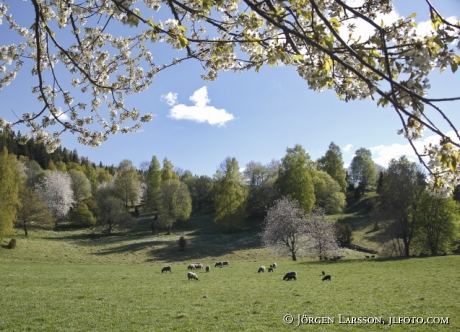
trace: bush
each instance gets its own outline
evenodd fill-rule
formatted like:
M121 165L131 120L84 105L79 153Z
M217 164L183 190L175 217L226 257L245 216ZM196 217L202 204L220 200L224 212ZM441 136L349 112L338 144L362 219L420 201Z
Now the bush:
M338 222L334 224L336 229L337 235L337 239L341 247L345 246L350 245L353 239L352 235L352 231L351 226L347 224L345 225Z
M180 250L184 250L186 246L186 241L184 237L185 236L181 236L178 243L180 248Z
M96 219L88 208L88 206L84 203L79 203L70 213L70 218L73 223L80 226L92 226L96 224Z
M12 238L7 246L8 249L15 249L16 247L16 243L17 245L16 239L13 238L13 240Z

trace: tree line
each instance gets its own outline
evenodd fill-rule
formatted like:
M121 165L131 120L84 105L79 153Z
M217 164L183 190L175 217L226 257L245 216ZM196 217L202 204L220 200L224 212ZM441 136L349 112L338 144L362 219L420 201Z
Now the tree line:
M193 213L212 213L215 221L225 233L241 231L248 217L266 217L265 224L272 218L268 214L274 206L289 206L296 214L301 213L304 224L311 224L308 228L293 226L285 229L298 231L297 236L312 235L313 224L324 229L316 234L328 234L329 243L349 244L351 240L351 228L338 224L332 230L321 224L326 221L325 214L341 214L346 206L346 192L353 189L356 198L369 191L377 191L378 196L370 200L369 206L376 230L383 229L388 238L387 245L399 254L409 255L412 248L435 253L452 249L456 239L455 219L459 210L453 198L437 199L426 192L425 176L421 169L404 157L391 161L387 169L375 164L370 150L363 148L357 150L347 172L344 166L340 148L332 142L324 156L314 161L300 144L288 149L282 160L273 160L265 165L256 161L248 162L241 173L237 159L228 157L220 164L213 177L193 175L190 171L175 167L168 158L163 158L162 165L156 156L141 163L137 169L130 160L125 159L116 167L97 166L84 158L78 158L77 152L68 154L71 158L58 160L69 152L65 148L55 156L51 156L45 169L36 161L21 155L9 154L5 145L1 155L0 187L2 191L0 236L11 234L15 225L22 228L27 236L29 225L58 226L61 221L67 219L77 225L99 227L105 234L112 234L115 230L134 228L140 208L149 209L156 215L151 225L153 233L156 225L166 228L169 235L174 224L184 224ZM321 246L319 257L326 251L325 246ZM289 252L292 256L298 248L292 247ZM299 245L302 241L296 239L295 243Z

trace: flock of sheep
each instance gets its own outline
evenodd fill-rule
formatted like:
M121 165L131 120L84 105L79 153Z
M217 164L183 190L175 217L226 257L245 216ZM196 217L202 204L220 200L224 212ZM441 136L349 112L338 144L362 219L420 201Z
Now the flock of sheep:
M288 280L297 279L297 272L292 271L285 274L282 280ZM188 265L188 270L204 269L204 263L196 263ZM223 268L225 266L229 266L229 261L220 261L216 262L214 267L219 267ZM188 272L187 276L189 280L198 280L197 274L193 272ZM277 263L272 263L268 269L268 272L273 272L277 267ZM166 272L172 272L171 266L166 266L162 268L161 273ZM325 275L325 271L322 271L323 277L322 281L331 280L331 275ZM265 272L266 268L265 266L260 266L258 269L258 273ZM210 272L210 266L206 266L205 269L206 272Z

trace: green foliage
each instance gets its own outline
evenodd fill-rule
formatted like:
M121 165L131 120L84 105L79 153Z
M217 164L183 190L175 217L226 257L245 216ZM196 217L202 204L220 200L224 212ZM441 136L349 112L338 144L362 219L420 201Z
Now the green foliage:
M17 210L17 216L16 225L23 228L26 237L28 234L28 227L33 223L34 226L38 226L47 228L52 226L53 218L48 208L36 191L32 188L25 185L21 185L19 189L19 199L21 204Z
M161 179L163 182L169 180L179 180L179 176L175 173L174 172L174 167L171 161L170 161L166 158L164 158L163 163L163 167L161 171Z
M85 199L91 196L91 184L89 180L83 172L75 170L76 169L72 169L68 172L72 180L71 187L74 194L74 197L77 202L80 202Z
M419 221L416 217L418 210L421 206L419 202L425 190L425 185L423 173L415 163L410 161L405 156L401 156L398 160L394 159L391 160L385 174L384 181L380 196L380 207L379 212L385 221L387 236L393 240L400 239L403 244L402 251L397 254L410 255L410 248L417 231Z
M345 195L342 191L342 189L338 183L330 176L326 173L321 171L313 171L314 176L313 177L314 190L316 201L316 206L323 208L327 214L334 214L341 213L346 205Z
M98 199L98 215L97 224L105 234L110 235L117 229L129 229L133 228L136 224L135 220L130 214L125 211L125 206L122 200L116 197L108 195L102 195L99 192Z
M278 193L275 187L275 183L279 167L279 161L273 159L268 165L262 165L261 163L252 161L247 164L245 168L244 175L249 185L249 193L247 199L248 212L250 216L257 217L265 216L267 207L273 204L273 203L278 197Z
M14 155L8 155L8 151L6 147L3 147L3 150L0 154L0 238L9 235L14 234L14 225L13 223L16 217L16 209L21 205L18 197L19 193L19 188L22 178L21 169L19 163Z
M159 218L160 224L168 228L168 235L171 231L171 228L174 223L178 221L184 221L190 218L192 207L192 201L186 184L176 179L171 179L163 182L161 188L158 202Z
M184 182L187 184L192 200L193 211L203 211L204 207L209 207L212 203L212 195L213 181L211 177L205 176L192 176L184 178Z
M246 200L248 193L247 186L242 175L240 174L237 160L234 158L227 157L222 163L219 170L215 173L216 184L215 182L214 201L215 210L214 221L226 232L230 232L242 230L246 217Z
M343 193L345 193L347 185L346 178L347 173L344 167L344 165L341 152L340 147L331 142L328 150L325 155L318 160L318 170L323 171L330 175L340 186Z
M17 243L16 239L12 238L14 239L11 239L7 246L8 249L15 249L17 244Z
M81 202L77 204L77 205L70 213L70 220L75 224L81 226L94 226L96 223L96 219L91 212L86 204L82 202Z
M370 150L364 148L360 148L355 152L355 156L352 160L350 167L350 171L351 181L358 184L362 194L364 194L364 190L375 185L377 178L377 170L375 165L371 158L372 154Z
M138 197L138 183L139 183L137 171L130 160L125 159L120 163L115 179L114 183L117 196L118 197L123 200L127 211L129 205L133 205L137 203Z
M162 179L161 178L162 173L161 171L160 164L156 156L153 156L147 173L147 204L150 206L155 207L156 203L155 203L158 199Z
M441 253L446 253L452 250L454 242L457 236L457 231L455 222L458 217L458 204L451 198L437 198L430 195L425 191L421 197L418 204L418 208L415 215L418 225L416 240L414 238L415 245L421 252L429 252L434 255Z
M278 178L275 183L280 195L288 197L289 196L299 202L300 207L305 213L309 213L314 205L315 201L315 197L312 176L312 161L301 145L296 145L293 149L288 148L285 156L282 160L280 165Z

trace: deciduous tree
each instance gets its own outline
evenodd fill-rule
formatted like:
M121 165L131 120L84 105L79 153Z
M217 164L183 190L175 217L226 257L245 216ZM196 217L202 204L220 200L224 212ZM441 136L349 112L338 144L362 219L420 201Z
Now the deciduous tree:
M309 240L307 246L307 251L317 257L321 257L333 255L339 250L336 227L333 223L326 220L324 210L320 208L313 210L311 213L305 216L306 224L306 233Z
M203 79L214 80L220 71L259 70L261 66L282 64L293 67L315 92L330 88L344 101L373 98L379 106L391 106L401 123L400 133L407 138L418 155L427 154L431 160L427 163L420 159L432 176L431 184L439 195L448 194L460 175L458 171L460 143L450 138L442 128L459 132L439 104L460 100L458 96L436 97L426 95L430 87L429 75L435 68L457 70L460 59L456 47L459 40L459 25L444 17L429 0L421 14L428 13L433 29L427 35L418 31L414 18L417 13L395 20L390 18L394 10L391 1L363 0L360 5L341 0L314 0L295 2L269 0L262 2L228 0L211 2L194 1L184 2L175 0L167 2L146 0L134 6L134 1L85 1L70 3L66 0L31 0L32 6L27 7L21 2L11 0L3 2L0 8L0 19L5 20L2 36L12 30L21 41L2 46L0 87L8 85L17 77L24 63L29 63L36 80L31 91L44 105L38 112L23 114L14 124L1 119L0 128L9 130L15 124L28 123L32 135L45 142L49 152L60 146L60 129L53 134L47 132L52 124L78 134L78 140L85 145L98 146L111 134L138 130L141 122L150 121L153 117L128 106L125 95L141 92L149 87L155 75L171 66L189 59L198 59L207 72ZM162 65L155 64L148 44L165 42L181 54ZM417 150L413 141L421 137L425 128L441 137L440 143L427 147L426 151ZM21 26L8 11L14 5L19 13L30 9L34 19L33 25ZM153 20L151 10L160 11L161 22ZM357 25L365 26L366 34L356 29ZM93 111L88 117L81 113L84 109ZM68 87L62 82L69 79L68 72L72 78ZM119 29L120 22L133 28ZM66 120L60 115L68 112L70 120ZM25 134L18 139L25 142L29 136ZM96 122L102 126L95 129Z
M215 208L214 221L221 226L223 230L229 232L241 230L246 218L246 200L248 193L246 184L242 175L239 171L239 167L236 158L227 157L221 164L215 175L216 180L214 194L214 204Z
M341 152L340 147L335 144L331 142L328 150L325 155L318 160L318 170L323 171L330 175L340 186L343 193L345 193L347 188L346 177L346 170L345 170Z
M350 173L351 179L353 183L358 184L361 191L364 195L365 188L366 189L370 186L374 186L377 180L377 170L375 164L371 159L372 155L371 151L365 148L361 148L356 151L354 156L350 165Z
M116 230L131 229L136 225L136 220L130 214L125 211L125 206L123 201L117 197L104 195L100 195L98 201L98 206L99 216L97 220L97 225L102 229L105 234L110 235Z
M314 205L315 201L314 186L313 187L312 174L313 170L311 166L312 162L307 152L303 149L301 145L297 145L293 148L288 148L279 168L279 172L278 177L275 183L281 196L289 196L298 201L300 208L309 213Z
M130 160L126 159L120 162L115 178L114 185L118 197L123 200L126 210L131 205L137 203L138 199L138 174L136 169Z
M21 203L17 211L16 225L22 228L24 231L25 236L28 236L28 230L31 225L42 227L52 226L53 221L53 217L50 212L47 205L43 201L39 194L32 188L25 185L21 185L19 191L19 199Z
M89 180L85 175L83 172L81 172L74 170L70 170L68 174L70 175L72 191L73 191L76 202L80 202L85 199L91 196L91 184Z
M6 147L5 146L0 154L0 239L5 236L10 235L14 233L14 222L18 206L20 206L20 202L18 198L19 192L19 187L22 180L21 168L19 163L14 155L9 155Z
M455 220L458 218L459 205L451 198L439 198L431 196L425 191L422 195L418 204L419 205L415 216L418 226L415 242L417 247L424 252L429 252L434 255L442 252L446 253L450 250L458 234Z
M271 205L278 196L278 193L275 186L275 182L278 175L278 171L280 163L278 160L272 160L269 164L263 165L259 162L252 161L247 164L244 171L245 178L249 186L248 203L248 213L253 216L265 216L267 207Z
M192 201L186 184L176 179L172 180L167 180L162 183L158 201L159 217L159 223L168 228L168 234L170 234L172 225L178 221L184 221L190 218L192 207Z
M44 202L48 207L51 213L56 220L56 227L60 218L65 217L72 206L74 206L75 202L74 196L71 185L72 183L70 175L67 173L62 173L58 171L52 171L44 176L43 180L35 186L36 192L40 195Z
M381 214L385 220L384 224L386 235L395 243L402 241L403 246L398 253L409 257L412 241L416 236L419 225L419 221L416 217L420 208L420 200L425 189L424 175L414 162L409 161L404 155L397 160L393 159L389 162L380 196L380 202L379 209Z
M322 208L326 213L331 214L336 214L342 212L346 205L346 198L339 184L328 174L324 172L320 171L314 171L313 174L314 174L313 178L314 190L316 201L316 206Z
M288 197L282 197L274 202L274 203L268 210L263 224L261 237L264 245L276 254L290 255L293 261L297 261L297 254L303 250L307 244L307 226L303 211L296 200Z

